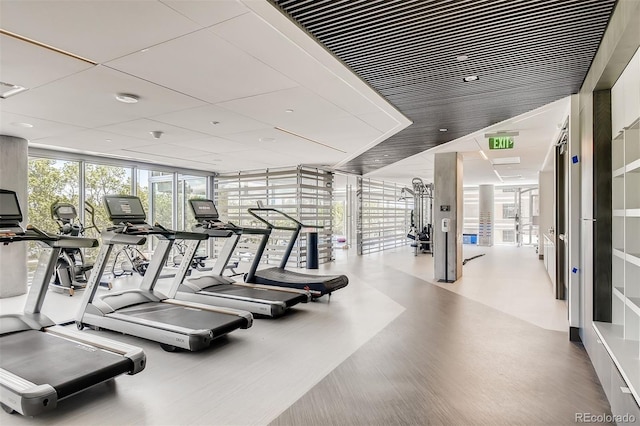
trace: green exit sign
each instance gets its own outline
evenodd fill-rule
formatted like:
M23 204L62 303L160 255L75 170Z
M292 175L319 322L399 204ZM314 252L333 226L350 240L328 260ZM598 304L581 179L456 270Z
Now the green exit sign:
M512 136L500 136L496 137L489 137L489 148L493 150L494 149L512 149L514 146L514 141Z

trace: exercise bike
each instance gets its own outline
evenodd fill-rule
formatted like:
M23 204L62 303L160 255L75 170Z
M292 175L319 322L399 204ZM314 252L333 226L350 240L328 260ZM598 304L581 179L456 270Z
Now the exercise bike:
M50 287L59 291L68 292L69 296L73 296L75 290L82 289L86 287L90 271L93 267L93 263L86 262L82 250L78 248L64 248L61 251L56 264L55 270L50 283ZM96 228L94 220L94 207L89 203L85 201L85 210L89 215L92 225L86 229L78 219L78 215L75 206L69 203L63 202L56 202L51 205L51 215L58 225L60 235L71 236L76 237L83 236L87 229Z

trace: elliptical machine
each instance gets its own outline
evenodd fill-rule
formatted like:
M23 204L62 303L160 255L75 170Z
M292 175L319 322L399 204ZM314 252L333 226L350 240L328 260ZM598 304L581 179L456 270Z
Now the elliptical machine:
M56 264L55 273L52 277L50 284L50 288L68 292L69 296L73 296L75 290L84 288L87 284L89 271L93 268L93 264L85 262L85 259L81 249L77 248L62 248ZM78 219L78 215L75 206L69 203L63 202L54 202L51 207L51 213L52 217L57 223L59 227L59 234L74 237L83 236L86 229L87 229L96 228L94 220L94 207L89 203L85 201L85 209L89 214L93 226L85 228Z

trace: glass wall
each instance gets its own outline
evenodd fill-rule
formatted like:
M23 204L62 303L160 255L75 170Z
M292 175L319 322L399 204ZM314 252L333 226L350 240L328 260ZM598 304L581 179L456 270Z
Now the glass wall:
M187 203L189 198L212 198L208 186L208 174L182 173L168 170L162 166L157 166L157 170L113 159L90 157L74 154L34 149L30 150L29 167L29 222L37 227L50 232L58 233L58 226L51 216L51 205L58 200L72 203L78 210L78 219L87 228L86 236L99 238L100 231L111 225L103 206L103 196L109 194L135 195L139 196L147 212L148 222L157 222L168 228L191 229L195 221ZM39 252L37 244L30 244L29 249L29 265L30 271L35 269ZM86 202L94 207L96 228L91 230L91 217L84 207ZM92 261L97 255L97 249L86 250L87 261ZM150 243L148 250L152 248Z
M59 227L51 215L51 205L58 201L71 203L79 210L79 178L80 164L76 161L67 161L42 158L30 158L28 164L28 188L29 192L28 209L28 222L42 230L58 234ZM35 270L40 251L38 243L30 242L28 246L28 270L30 277Z
M197 223L189 204L189 199L207 199L207 179L204 177L179 174L177 187L178 191L177 225L176 229L190 231Z

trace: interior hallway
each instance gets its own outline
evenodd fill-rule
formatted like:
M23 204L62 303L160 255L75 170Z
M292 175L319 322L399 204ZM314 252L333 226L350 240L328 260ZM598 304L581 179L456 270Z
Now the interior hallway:
M155 343L106 331L87 331L142 347L148 355L147 369L134 377L125 376L61 402L57 410L36 418L2 415L2 424L84 425L89 424L210 425L289 424L294 425L367 424L573 424L577 412L609 413L607 401L583 347L568 341L566 328L548 319L562 312L563 303L554 301L542 264L530 248L494 247L464 267L464 278L454 285L431 284L430 255L415 256L407 246L398 250L359 257L348 251L338 253L338 260L319 271L346 272L351 284L327 300L301 305L283 318L275 320L256 320L252 329L235 331L203 352L166 353ZM44 311L60 322L74 315L81 293L71 297L49 291ZM20 300L0 300L2 312L21 307ZM58 360L60 368L71 360Z

